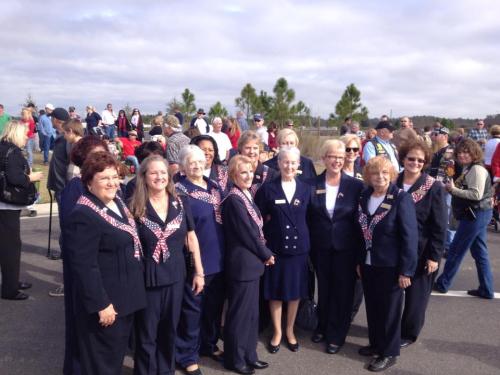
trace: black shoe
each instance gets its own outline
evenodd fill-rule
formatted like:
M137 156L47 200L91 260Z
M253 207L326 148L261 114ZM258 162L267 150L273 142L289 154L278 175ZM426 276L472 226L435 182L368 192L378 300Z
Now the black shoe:
M479 289L475 289L473 290L469 290L468 289L467 294L472 296L481 298L486 299L492 299L495 297L493 296L489 296L485 295L478 290Z
M280 349L280 344L276 345L272 345L271 341L270 341L267 348L269 352L269 353L273 354L277 353Z
M18 287L19 290L23 290L30 289L32 286L32 284L27 282L19 282Z
M396 363L396 357L392 356L380 356L375 359L369 364L368 369L370 371L374 372L378 372L383 371L392 366Z
M2 299L11 300L24 300L28 299L29 295L22 292L18 292L17 294L11 297L2 297Z
M370 346L363 346L365 347L361 347L358 351L359 354L363 356L373 356L377 355L376 349Z
M254 369L258 370L265 369L269 367L269 364L266 362L259 360L258 360L253 363L250 363L249 366Z
M432 289L434 291L442 294L446 294L447 292L447 291L438 286L437 283L434 283Z
M323 334L319 333L313 333L315 334L311 337L311 341L315 343L317 343L321 342L325 339Z
M401 339L400 344L400 348L405 348L409 346L414 343L414 341L409 339Z
M238 368L234 367L232 368L226 367L227 369L237 373L240 374L247 375L254 374L255 372L255 371L252 367L245 365L245 366Z
M210 354L209 357L215 361L220 363L224 362L224 352L221 351L220 354L215 354L215 352Z
M298 341L294 344L290 343L287 339L287 346L290 351L294 352L298 352L299 348L299 344Z
M193 370L188 370L186 369L184 370L186 374L191 375L203 375L199 367L197 369Z
M326 348L326 352L329 354L336 354L340 351L341 347L341 346L330 343L331 344L328 344Z

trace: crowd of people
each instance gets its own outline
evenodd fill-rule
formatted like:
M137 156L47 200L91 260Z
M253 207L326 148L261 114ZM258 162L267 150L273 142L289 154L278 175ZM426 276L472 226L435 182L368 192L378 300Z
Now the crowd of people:
M207 356L233 371L245 375L270 366L259 359L256 351L259 330L271 325L273 329L266 346L269 353L278 354L283 341L292 353L301 350L294 328L301 302L315 297L310 288L317 278L318 296L318 321L311 338L333 356L343 348L353 319L364 297L368 324L368 344L358 350L360 355L372 357L367 368L374 373L395 365L401 349L416 342L422 330L431 290L447 294L468 248L477 265L479 287L468 290L468 295L488 299L495 297L486 239L500 173L500 125L491 126L489 138L481 120L468 136L450 140L450 131L438 123L419 136L406 116L400 120L403 129L397 131L389 119L382 118L375 128L364 132L350 119L341 138L325 140L320 150L322 168L300 152L299 139L291 121L280 131L274 123L266 130L263 115L255 114L253 131L239 113L235 118L207 120L201 107L185 132L182 115L157 116L148 135L137 109L129 120L124 110L115 115L110 103L100 116L91 105L87 107L86 128L70 111L47 104L44 113L35 122L26 109L20 121L7 119L1 123L0 153L6 182L21 189L44 177L31 169L34 129L42 134L44 162L47 148L52 147L47 187L54 192L60 215L65 311L65 374L119 374L127 350L133 348L135 374L173 374L177 365L189 374L201 374L199 356ZM5 239L0 254L2 277L2 299L25 300L30 283L19 281L21 243L18 206L0 201L1 237ZM436 277L444 254L446 258L442 274Z

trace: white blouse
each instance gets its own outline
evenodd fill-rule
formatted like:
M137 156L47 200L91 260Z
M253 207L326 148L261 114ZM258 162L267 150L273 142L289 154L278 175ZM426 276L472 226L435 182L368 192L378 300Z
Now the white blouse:
M339 185L335 186L329 185L327 182L325 185L326 188L326 192L325 203L327 211L331 219L333 216L333 214L339 189Z
M294 178L292 181L281 181L281 185L286 197L288 203L290 204L292 200L295 193L296 187L296 182Z

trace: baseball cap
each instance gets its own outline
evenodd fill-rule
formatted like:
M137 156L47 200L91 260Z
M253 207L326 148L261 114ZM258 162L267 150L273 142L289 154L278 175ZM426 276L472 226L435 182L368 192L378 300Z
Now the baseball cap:
M45 106L46 109L53 110L55 109L54 105L50 103L47 103Z
M255 121L259 121L263 120L263 116L260 114L254 114L253 120Z
M59 108L56 108L52 111L51 116L52 117L58 120L62 121L66 121L70 119L69 113L66 110L66 109L58 107Z
M394 126L388 121L380 121L375 128L376 130L383 129L387 129L392 132L395 130Z

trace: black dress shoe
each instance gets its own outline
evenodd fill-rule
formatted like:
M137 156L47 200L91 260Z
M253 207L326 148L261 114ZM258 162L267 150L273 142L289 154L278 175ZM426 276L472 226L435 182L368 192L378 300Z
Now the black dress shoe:
M372 356L377 355L376 349L370 346L363 346L365 347L361 347L358 351L359 354L363 356Z
M280 349L280 344L276 345L272 345L272 344L270 341L268 344L267 350L268 348L269 353L273 354L277 353Z
M18 287L19 290L23 290L30 289L32 286L32 284L27 282L19 282Z
M254 369L258 370L265 369L269 367L269 364L266 362L259 360L258 360L253 363L250 363L249 366Z
M11 300L26 300L29 296L29 295L22 292L18 292L17 294L11 297L2 297L2 299Z
M409 339L401 339L400 344L400 348L405 348L414 343L414 341Z
M433 291L443 294L445 294L448 292L442 288L435 283L434 284L432 288Z
M332 344L328 344L326 348L326 352L329 354L335 354L339 352L341 347L342 346L337 345L330 343Z
M493 296L488 296L482 293L477 289L473 289L475 290L469 290L468 289L467 294L472 296L481 298L486 299L493 299Z
M313 333L315 334L311 337L311 341L315 343L317 343L321 342L325 339L323 334L319 333Z
M254 374L255 372L255 371L252 367L245 365L245 366L237 368L238 367L231 368L227 368L227 369L237 373L240 374L247 375Z
M374 372L378 372L383 371L392 366L396 363L396 357L392 356L380 356L373 360L368 367L368 370Z
M298 352L299 348L299 344L297 340L297 342L293 344L291 343L287 340L287 346L290 351L294 352Z

